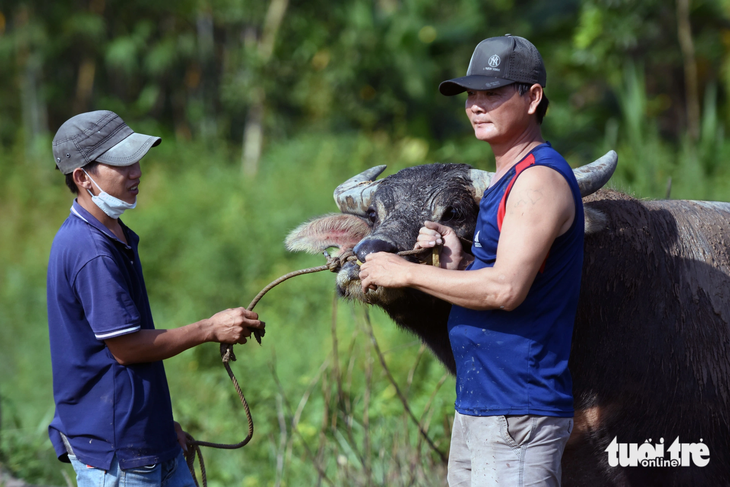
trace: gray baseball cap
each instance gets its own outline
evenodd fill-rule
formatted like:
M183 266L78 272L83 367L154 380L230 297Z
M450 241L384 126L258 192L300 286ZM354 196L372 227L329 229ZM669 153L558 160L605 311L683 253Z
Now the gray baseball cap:
M161 138L153 136L136 133L115 113L107 110L101 110L79 114L65 122L58 130L52 142L53 153L56 165L63 174L70 174L75 169L95 161L114 166L129 166L140 160L150 149L161 142Z
M546 70L541 56L537 49L531 42L524 38L508 34L504 36L488 38L480 42L476 47L470 61L466 76L445 81L439 85L439 90L443 95L452 96L468 90L485 90L497 88L517 82L546 86Z

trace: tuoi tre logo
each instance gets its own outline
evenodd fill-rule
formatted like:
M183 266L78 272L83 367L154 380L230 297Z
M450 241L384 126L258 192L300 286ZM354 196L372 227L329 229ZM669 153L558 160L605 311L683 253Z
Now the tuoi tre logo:
M668 460L665 456L665 449L664 438L660 438L659 444L651 444L651 438L640 445L636 443L619 443L615 437L605 450L608 455L608 464L612 467L638 467L688 467L692 466L705 467L710 461L710 452L708 447L701 438L698 443L680 443L678 436L666 451L669 455Z

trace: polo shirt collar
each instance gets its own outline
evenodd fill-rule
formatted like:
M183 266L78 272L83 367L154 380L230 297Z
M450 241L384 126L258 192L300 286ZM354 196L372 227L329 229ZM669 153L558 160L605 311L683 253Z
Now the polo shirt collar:
M75 199L71 208L71 215L82 220L108 237L124 246L127 250L132 248L123 242L95 217L80 205L76 199ZM119 222L123 229L127 228L120 219Z

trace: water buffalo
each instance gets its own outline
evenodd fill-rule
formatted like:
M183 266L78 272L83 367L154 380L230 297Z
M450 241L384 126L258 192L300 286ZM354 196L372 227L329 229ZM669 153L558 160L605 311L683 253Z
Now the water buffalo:
M664 200L645 201L602 187L615 168L615 152L596 162L578 170L586 213L585 253L580 301L575 324L570 361L576 410L575 427L563 457L563 486L730 486L730 233L730 203ZM457 163L414 166L375 182L384 165L364 172L338 187L334 194L342 213L326 215L303 224L287 237L288 249L315 252L338 246L341 255L355 254L361 259L373 251L396 252L411 249L424 219L448 224L465 240L472 239L479 200L492 175ZM455 367L446 329L449 304L412 289L380 289L363 294L355 261L346 261L337 274L337 287L342 296L384 308L398 325L418 335L453 374Z

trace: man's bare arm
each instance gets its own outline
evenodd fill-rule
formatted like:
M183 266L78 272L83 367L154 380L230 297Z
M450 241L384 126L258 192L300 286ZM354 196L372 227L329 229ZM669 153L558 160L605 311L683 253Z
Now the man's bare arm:
M210 318L178 328L154 330L140 330L134 333L105 340L106 345L119 364L126 365L150 362L167 359L195 346L207 342L236 343L244 343L254 329L263 329L264 325L258 318L257 314L242 308L236 308L222 311Z
M552 169L542 166L526 169L517 180L508 199L500 236L494 270L500 278L509 284L510 290L503 305L505 309L513 309L523 302L538 272L547 258L549 250L555 239L569 229L574 219L575 207L569 185L562 175Z

